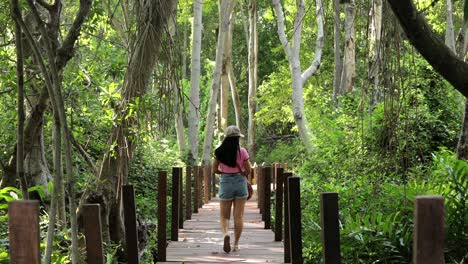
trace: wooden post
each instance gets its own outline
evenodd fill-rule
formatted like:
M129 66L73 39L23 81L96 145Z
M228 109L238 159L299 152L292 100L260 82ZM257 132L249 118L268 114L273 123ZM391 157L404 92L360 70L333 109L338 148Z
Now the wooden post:
M302 238L301 211L300 188L300 177L292 177L288 179L289 216L290 225L289 223L290 237L290 241L291 249L290 247L291 257L291 264L303 263L302 252Z
M194 174L193 181L194 185L193 202L193 207L194 213L198 213L199 205L199 180L198 182L199 173L198 166L194 166L193 169L193 176Z
M414 215L414 229L413 252L413 264L439 264L444 263L444 198L441 196L431 196L416 196L414 203L415 208Z
M139 264L138 246L138 242L136 222L135 202L134 197L134 189L133 185L122 185L122 195L124 211L125 236L126 242L126 251L128 262L130 264Z
M340 242L339 219L338 193L326 192L320 194L320 202L321 224L321 233L323 249L323 258L325 264L337 264L341 263L340 250Z
M192 180L191 176L192 168L189 166L187 166L186 169L186 180L185 184L186 188L185 193L185 201L186 215L186 219L189 220L191 219L192 209L192 200L191 202L192 194L191 192L192 188Z
M288 191L289 189L288 178L292 177L292 173L284 173L284 193L283 191L284 197L284 229L285 227L284 234L284 262L287 263L291 263L290 244L290 233L289 228L290 224L289 217L289 198Z
M264 182L264 193L263 197L264 201L264 208L265 224L264 228L267 229L271 229L271 176L272 168L271 166L267 166L265 167L264 168L263 174Z
M258 192L258 198L259 204L260 214L262 214L262 221L264 221L264 217L263 208L264 205L263 198L264 189L263 184L264 177L263 172L263 166L260 165L258 171L258 184L257 188Z
M158 214L157 233L158 231L157 238L157 242L158 254L157 258L161 263L166 261L166 225L167 195L167 171L159 171L158 176Z
M215 174L210 171L210 173L212 177L212 198L215 198L216 196L216 190L217 192L216 185L216 174Z
M31 264L41 264L39 242L40 244L39 213L39 204L37 200L23 200L21 201L13 201L8 203L9 229L10 262L13 264L17 263L20 264L24 263Z
M275 214L275 241L282 241L282 235L283 213L283 181L284 183L283 175L284 171L283 168L276 168L276 184L277 188L276 190L276 194L275 207L276 205Z
M172 172L172 198L171 219L171 241L178 241L179 218L179 209L180 203L179 198L179 194L180 186L179 188L180 181L178 168L173 167Z
M204 181L203 166L201 166L197 169L199 169L199 203L199 208L203 208L202 207L204 203L203 194L204 196Z
M83 222L85 238L86 246L86 264L105 264L104 260L102 238L101 226L100 209L100 204L85 204L83 207Z
M208 203L210 198L210 186L209 169L209 164L204 164L203 169L204 190L204 203Z
M184 218L184 214L183 207L184 209L183 184L183 169L184 168L180 167L175 168L177 169L179 176L179 202L178 221L179 221L178 226L179 229L183 229Z

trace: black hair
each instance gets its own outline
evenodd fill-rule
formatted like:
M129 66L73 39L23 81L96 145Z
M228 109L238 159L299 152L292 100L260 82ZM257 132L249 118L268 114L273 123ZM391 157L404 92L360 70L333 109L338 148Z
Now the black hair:
M223 141L221 145L215 151L215 156L217 160L230 167L236 168L234 167L238 166L236 164L237 156L240 151L239 137L226 137Z

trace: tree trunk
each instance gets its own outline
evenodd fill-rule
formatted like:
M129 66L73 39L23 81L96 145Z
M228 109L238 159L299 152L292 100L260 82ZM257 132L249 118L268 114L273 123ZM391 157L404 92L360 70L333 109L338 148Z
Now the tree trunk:
M341 10L340 5L340 0L333 0L334 10L334 59L335 63L334 68L333 91L333 101L336 107L337 103L337 98L340 93L340 87L341 77L343 65L341 57L342 56L341 51L341 21L340 14Z
M294 33L290 44L285 33L284 16L283 9L278 0L273 0L272 3L277 16L278 34L284 50L288 59L291 73L292 85L293 90L292 95L293 111L294 119L299 131L299 136L309 152L313 150L313 146L311 140L313 136L311 132L305 115L303 95L303 86L308 79L314 74L316 73L320 66L322 51L324 43L323 9L321 0L316 1L317 36L314 59L311 64L304 73L301 72L300 49L303 20L305 13L305 6L303 0L297 1L297 10L294 21Z
M468 160L468 102L465 102L464 113L462 126L457 147L457 158L461 160Z
M369 44L370 56L370 60L368 78L373 84L374 88L372 92L372 105L378 102L380 97L380 91L379 87L380 83L380 78L382 62L381 37L382 35L382 19L383 5L382 0L374 0L372 6L371 10L370 27L370 40Z
M351 0L345 4L346 19L345 20L345 42L344 57L343 61L344 63L340 82L341 86L341 93L350 92L354 89L355 73L355 31L354 26L356 9L355 0Z
M248 55L249 80L248 99L248 117L249 115L248 124L248 149L252 160L255 160L255 139L256 123L255 118L257 102L256 101L257 84L258 52L258 40L257 21L258 17L257 0L250 0L249 7L249 22Z
M455 43L455 37L453 21L453 4L452 0L446 0L447 12L446 26L445 39L445 44L454 52L456 52Z
M200 97L199 99L200 67L201 40L202 20L202 10L203 0L194 0L193 5L194 11L192 40L191 73L191 79L190 98L189 107L188 130L189 153L188 156L189 161L192 166L197 164L198 156L198 132Z
M458 58L432 30L425 20L423 13L418 12L411 0L387 0L411 43L418 51L433 67L441 75L466 97L468 94L468 64Z
M221 18L219 31L218 36L216 52L216 58L215 67L213 73L213 78L211 87L210 92L210 98L208 106L208 111L206 120L205 135L203 147L203 164L209 164L210 162L213 138L215 121L216 113L216 104L219 93L220 88L222 64L225 44L227 34L229 29L230 19L229 15L232 13L233 5L233 1L227 0L220 0L220 18Z
M108 141L109 146L115 145L116 147L104 155L98 182L99 183L98 190L103 195L105 203L103 207L106 216L103 220L105 237L109 238L113 241L119 243L124 240L124 233L123 216L120 191L122 185L127 183L129 162L133 156L134 145L132 139L132 128L137 125L137 120L134 115L127 117L129 109L128 105L134 102L137 98L141 98L146 92L150 76L158 60L161 44L161 39L167 27L168 20L172 14L166 10L173 10L173 6L177 3L175 0L169 1L150 1L142 2L136 1L135 6L138 14L136 25L136 34L135 39L141 39L146 41L135 42L130 54L124 81L122 95L122 100L118 107L120 115L119 122L114 128ZM104 225L108 222L108 228Z

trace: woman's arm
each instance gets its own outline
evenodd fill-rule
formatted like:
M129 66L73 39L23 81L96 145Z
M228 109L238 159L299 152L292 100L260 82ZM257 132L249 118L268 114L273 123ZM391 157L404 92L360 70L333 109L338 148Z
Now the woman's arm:
M212 173L217 174L222 174L221 170L220 172L219 169L219 161L216 159L214 159L212 169Z
M250 175L251 171L251 164L249 159L248 159L246 160L245 160L243 165L244 169L242 173L244 176L248 177Z

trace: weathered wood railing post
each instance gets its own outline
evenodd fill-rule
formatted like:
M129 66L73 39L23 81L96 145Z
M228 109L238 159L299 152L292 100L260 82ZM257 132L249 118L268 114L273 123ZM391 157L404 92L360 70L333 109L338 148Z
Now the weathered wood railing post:
M284 185L284 189L283 193L284 197L284 230L284 262L286 263L290 263L291 261L290 246L290 233L289 226L290 228L289 213L289 195L288 193L289 189L288 178L293 177L292 173L284 173L284 177L283 181Z
M257 187L258 195L258 200L260 212L261 215L262 213L262 221L264 221L264 214L263 210L264 206L263 197L264 189L263 184L264 180L263 167L262 165L259 165L258 170L258 183Z
M179 184L180 186L180 175L178 169L179 168L173 167L172 170L172 192L171 219L171 241L178 241L179 218L179 208L180 204L179 197L180 199L179 193L180 189Z
M323 258L325 264L337 264L341 263L340 250L340 242L339 219L338 193L329 193L321 193L320 196L321 227L321 233L323 249Z
M125 236L126 244L126 251L127 259L129 264L135 264L139 263L138 252L138 242L136 222L135 198L134 193L134 189L133 185L122 185L122 195L124 211Z
M179 174L179 202L178 221L179 221L178 226L179 229L183 229L184 217L184 209L183 211L184 205L184 198L183 193L184 195L183 188L183 169L182 167L178 167L176 168Z
M414 213L414 225L413 260L413 264L437 264L444 263L444 198L441 196L416 196L414 203L415 208Z
M203 200L204 192L204 171L203 166L201 166L197 169L199 169L199 208L203 208L202 207L204 203L204 198Z
M288 179L288 189L289 211L289 222L290 241L291 249L290 247L291 255L291 264L303 263L302 252L302 235L301 212L300 189L300 177L292 177Z
M216 174L212 173L210 169L210 173L212 177L212 198L215 198L216 196L216 190L217 192L216 185Z
M283 213L283 187L284 181L283 177L284 172L283 168L276 167L276 183L277 189L276 187L275 207L276 205L275 212L275 241L282 241L282 235Z
M157 220L158 218L157 230L158 234L157 235L157 260L160 262L166 262L166 239L167 241L166 234L166 221L167 199L167 171L159 171L158 176L158 213Z
M192 175L192 169L190 166L186 166L186 172L185 197L186 219L189 220L191 219L192 209L192 203L191 199L192 195L191 190L192 192L192 178L191 173Z
M193 176L194 174L193 180L194 184L193 201L193 207L194 205L193 211L194 213L198 213L199 205L199 182L198 177L199 179L199 173L198 166L194 166L193 169Z
M209 164L204 164L203 169L204 188L204 203L208 203L210 198L210 185L209 168L210 168Z
M101 223L100 212L100 204L85 204L83 207L83 222L85 239L86 247L86 264L105 264L104 259L102 239Z
M21 201L8 202L9 229L10 263L40 264L41 263L39 243L40 244L39 213L39 204L37 200L25 200Z
M263 171L264 185L263 197L264 203L264 213L265 229L271 229L271 181L272 167L270 166L265 166Z

